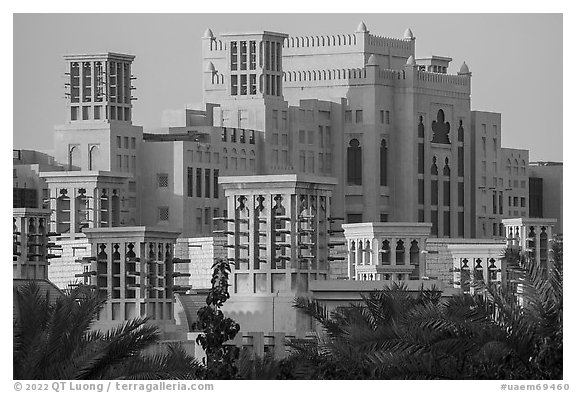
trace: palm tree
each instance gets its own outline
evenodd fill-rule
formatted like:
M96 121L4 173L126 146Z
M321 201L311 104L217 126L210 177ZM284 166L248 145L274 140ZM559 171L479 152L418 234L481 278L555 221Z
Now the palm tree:
M69 291L52 303L42 295L38 284L31 282L15 290L15 316L13 328L14 343L13 352L14 379L177 379L202 377L203 368L179 346L168 346L166 352L147 356L144 352L159 342L159 333L156 327L146 323L148 319L138 318L130 320L107 332L91 330L91 325L106 300L98 298L94 291L82 285Z
M292 374L294 378L317 379L352 378L483 379L562 379L562 252L557 250L552 265L545 269L535 261L517 252L509 251L503 256L510 280L504 284L477 283L475 295L468 294L442 299L438 291L420 291L415 295L408 292L401 283L364 297L361 303L338 308L329 313L319 302L298 298L295 305L320 323L322 329L316 341L295 341L291 343L293 354L287 361L293 364ZM520 283L521 293L517 291Z

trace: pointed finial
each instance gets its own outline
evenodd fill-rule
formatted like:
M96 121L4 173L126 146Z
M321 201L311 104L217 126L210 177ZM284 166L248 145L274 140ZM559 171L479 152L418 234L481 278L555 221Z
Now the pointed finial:
M209 28L207 28L204 33L203 38L214 38L214 35L211 29Z
M413 34L410 28L407 28L404 33L404 39L410 40L414 40L415 39Z
M366 24L362 21L358 26L356 30L356 32L365 33L369 33L368 28L367 30Z
M207 66L206 69L207 72L215 72L215 68L212 62L210 61Z

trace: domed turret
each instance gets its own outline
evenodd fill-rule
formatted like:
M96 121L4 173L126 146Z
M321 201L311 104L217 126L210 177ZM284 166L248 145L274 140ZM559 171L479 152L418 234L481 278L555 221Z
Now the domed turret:
M356 30L356 32L367 33L369 32L364 22L362 21L358 26Z
M371 54L366 64L368 66L376 66L378 65L374 54Z
M411 55L407 60L406 64L407 66L411 66L415 67L416 65L416 63L414 57Z
M207 28L204 33L203 38L214 38L214 35L211 29L209 28Z
M459 71L458 74L469 74L471 73L466 63L467 62L463 62L462 66L461 66Z
M414 36L410 28L407 28L404 33L404 39L414 40Z

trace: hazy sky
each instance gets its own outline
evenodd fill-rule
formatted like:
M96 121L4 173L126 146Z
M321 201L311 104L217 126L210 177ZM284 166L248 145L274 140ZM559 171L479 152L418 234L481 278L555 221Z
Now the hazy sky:
M132 73L137 77L133 123L148 129L159 127L163 110L183 108L187 103L201 102L201 37L208 26L216 33L265 30L278 31L293 35L328 35L354 32L360 21L364 21L372 34L399 38L409 26L416 37L416 56L420 57L432 54L454 58L448 73L456 73L464 60L472 72L472 109L502 113L502 146L530 149L530 161L541 160L562 161L562 14L14 14L14 147L50 151L53 147L53 127L64 122L64 54L112 51L136 55Z

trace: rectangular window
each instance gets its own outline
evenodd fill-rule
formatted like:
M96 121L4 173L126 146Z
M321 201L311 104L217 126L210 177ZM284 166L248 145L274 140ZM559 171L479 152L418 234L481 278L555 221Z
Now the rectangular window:
M161 221L168 221L169 219L169 208L167 207L159 207L158 210L158 220Z
M95 120L99 120L101 119L102 107L100 106L95 106L94 109L94 118Z
M464 175L464 148L461 146L459 146L458 149L458 176L463 177Z
M315 158L314 160L315 153L313 152L309 152L307 164L309 173L314 173L315 169L315 162L314 164Z
M197 231L201 232L202 230L202 211L204 211L200 208L197 208L196 211L196 221Z
M124 137L124 147L125 149L129 149L129 137Z
M200 163L202 162L202 151L198 150L197 153L197 162Z
M380 222L388 222L388 214L386 213L380 213Z
M444 218L443 227L444 236L448 236L448 238L451 234L450 227L451 222L450 217L450 212L448 211L444 211L443 214Z
M386 124L389 125L390 123L390 111L386 111Z
M116 142L117 148L122 148L122 138L121 136L117 136L116 138L117 144Z
M305 172L306 171L305 162L306 164L305 151L300 151L299 154L299 167L301 172Z
M157 174L157 187L160 188L167 188L168 186L168 174Z
M443 202L444 206L450 206L451 197L450 192L450 182L448 181L443 181Z
M308 131L308 143L309 145L313 145L314 143L314 132L312 131Z
M210 220L211 208L208 208L208 207L204 209L204 224L208 226L209 226Z
M249 50L250 66L250 70L255 70L256 68L256 42L254 41L250 41L249 44Z
M323 126L319 126L319 143L320 147L324 147L323 129Z
M210 174L211 170L209 169L205 169L205 192L205 198L210 198L210 194L211 172Z
M418 179L418 203L423 205L424 203L424 179Z
M282 125L282 130L287 130L287 111L282 111L282 120L281 127Z
M189 197L193 197L193 189L194 175L194 171L192 167L188 167L187 170L187 196Z
M494 154L497 154L498 142L497 138L494 138L493 141L493 150Z
M231 44L231 70L233 71L237 70L238 60L237 55L238 57L238 45L237 41L232 41Z
M460 237L464 237L464 212L458 212L458 236Z
M521 197L520 200L520 207L525 207L526 203L525 205L525 197Z
M273 129L276 130L277 130L279 126L278 111L279 110L272 110L272 117Z
M237 141L237 130L236 128L232 128L231 130L230 141L234 143L238 142Z
M363 121L363 111L361 110L356 110L356 123L362 123Z
M240 41L240 69L242 70L246 70L247 66L247 42L245 41Z
M432 210L431 213L431 221L432 225L431 232L432 235L438 236L438 211L436 210Z
M243 95L247 95L247 75L242 75L240 76L241 80L240 94Z
M350 110L346 110L345 113L345 123L352 123L352 111Z
M362 221L362 214L347 214L347 223L361 223Z
M459 182L458 185L458 206L463 207L464 205L464 184L463 182Z
M286 134L282 134L281 136L281 140L282 146L288 146L288 135Z
M211 161L211 153L207 151L204 155L205 155L205 161L206 163L210 163Z
M326 144L325 142L326 147L330 147L332 146L331 131L331 127L329 126L325 126L325 132Z
M198 168L196 170L196 196L200 198L201 196L202 198L202 169Z
M380 110L380 123L383 124L384 124L385 120L385 112L384 110Z
M86 106L82 107L82 116L83 120L89 120L90 118L90 107Z
M131 147L132 149L136 149L136 139L137 138L133 137L131 139Z
M516 207L518 206L518 197L513 197L513 206Z
M213 197L216 199L220 198L219 197L219 187L218 185L219 171L218 169L214 169L213 174Z
M236 75L232 75L231 78L231 95L238 95L238 76Z
M279 135L277 133L273 133L275 134L272 134L272 145L273 145L277 146L279 143Z
M76 121L74 120L78 120L78 114L79 108L74 106L72 107L71 108L71 120Z
M431 183L431 204L434 205L438 205L438 180L432 180Z
M425 217L424 210L420 210L422 209L418 210L418 222L422 223L425 222Z
M418 146L418 173L423 174L425 165L424 164L424 145L423 143L419 143Z
M272 160L273 164L278 165L279 159L279 154L278 150L274 149L273 151L272 149Z
M306 142L306 131L304 130L300 130L299 133L299 143L301 144L305 144Z
M250 95L255 95L257 94L256 79L256 75L254 74L250 74L249 77L250 78L249 81Z
M286 150L282 150L281 153L281 164L284 165L288 165L288 151ZM249 168L252 169L254 168Z
M128 172L129 168L129 155L125 155L124 158L124 162L125 168Z
M121 171L122 169L122 155L118 155L116 156L117 158L117 169Z

